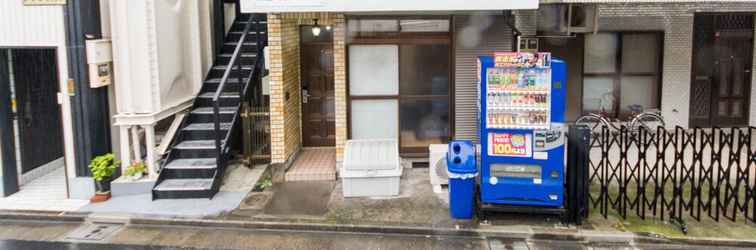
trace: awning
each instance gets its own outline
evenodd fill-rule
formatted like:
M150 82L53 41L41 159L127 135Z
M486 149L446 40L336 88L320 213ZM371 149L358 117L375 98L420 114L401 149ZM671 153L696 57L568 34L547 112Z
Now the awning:
M502 10L533 9L538 9L539 0L241 0L242 13L269 13L292 12L371 12L404 11L479 11Z

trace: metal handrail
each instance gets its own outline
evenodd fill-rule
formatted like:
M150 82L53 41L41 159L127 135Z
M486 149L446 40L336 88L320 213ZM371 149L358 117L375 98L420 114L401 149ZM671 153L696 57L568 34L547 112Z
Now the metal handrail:
M216 163L219 168L223 165L222 139L220 121L220 106L219 101L220 97L224 91L231 73L234 69L238 72L237 77L239 84L248 84L248 82L243 82L243 68L241 64L240 56L243 56L242 49L252 26L255 22L259 27L259 21L253 22L254 16L251 15L236 46L225 71L219 83L217 90L212 99L213 104L215 135L216 154ZM256 60L255 64L259 64L259 49L261 44L258 41L258 60ZM257 29L257 40L259 41L260 37L260 33ZM253 68L248 81L252 78L252 74L254 74L254 68ZM242 97L242 93L240 93L240 97ZM228 138L224 139L228 142Z

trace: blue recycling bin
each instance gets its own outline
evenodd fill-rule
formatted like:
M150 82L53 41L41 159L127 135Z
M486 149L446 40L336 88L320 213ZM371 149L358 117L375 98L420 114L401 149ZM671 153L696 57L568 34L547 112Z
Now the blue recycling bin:
M474 213L476 177L478 172L475 157L475 147L471 141L453 141L449 143L449 149L447 155L447 168L449 176L449 194L450 214L453 219L472 219Z

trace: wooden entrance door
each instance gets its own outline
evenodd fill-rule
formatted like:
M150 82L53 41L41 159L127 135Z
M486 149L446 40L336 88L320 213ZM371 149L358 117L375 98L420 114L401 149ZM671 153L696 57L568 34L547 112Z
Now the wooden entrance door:
M62 127L60 106L57 101L57 94L59 87L56 54L54 49L18 49L11 50L16 100L16 115L19 131L21 164L22 173L26 173L36 168L63 157Z
M300 50L301 54L301 78L302 126L303 146L309 147L335 146L335 104L333 52L332 34L324 28L320 36L312 37L312 27L303 25L301 32L302 41Z
M691 126L709 127L718 126L722 127L735 126L744 126L748 124L752 67L753 39L753 16L737 14L720 14L712 15L697 15L695 21L696 28L694 36L694 70L691 91Z

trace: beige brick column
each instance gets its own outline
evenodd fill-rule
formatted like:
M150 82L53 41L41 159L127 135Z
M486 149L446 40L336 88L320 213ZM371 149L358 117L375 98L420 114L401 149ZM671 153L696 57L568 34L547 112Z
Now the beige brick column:
M337 161L342 161L345 142L347 139L347 116L347 95L346 86L347 82L346 75L346 31L345 18L343 14L336 14L333 20L334 36L334 64L335 104L335 111L336 153Z
M282 13L268 15L268 27L270 62L270 74L271 78L270 87L271 139L272 163L284 163L300 149L302 143L301 136L301 105L299 29L300 25L312 24L314 19L318 19L320 25L331 25L334 30L334 53L336 136L337 159L340 160L347 135L346 98L345 23L343 14L319 13Z
M269 14L267 19L268 25L268 38L270 81L270 110L271 142L271 161L274 163L280 163L285 161L284 148L284 116L283 93L283 65L281 25L282 21L279 15L273 14Z

